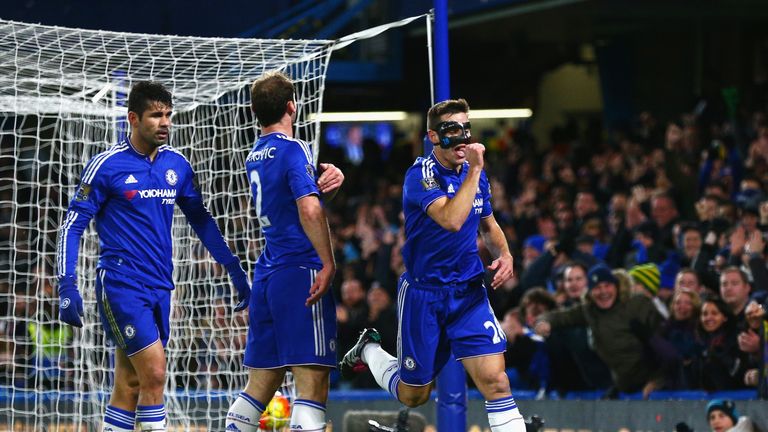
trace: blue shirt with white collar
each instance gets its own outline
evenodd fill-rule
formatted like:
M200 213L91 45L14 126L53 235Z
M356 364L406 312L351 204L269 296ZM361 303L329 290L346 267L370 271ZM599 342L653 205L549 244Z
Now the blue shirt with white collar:
M59 278L75 278L80 238L93 217L99 238L100 254L98 268L115 271L132 277L154 288L173 289L173 247L171 231L174 213L174 204L178 204L198 236L217 261L225 266L239 260L230 251L215 222L205 206L191 165L183 155L169 145L159 146L154 161L136 151L131 143L126 140L93 157L87 164L81 175L80 184L71 202L59 232L57 252L57 274Z
M298 211L297 200L309 195L321 196L316 183L317 178L310 146L304 141L289 137L281 133L275 132L260 136L246 160L246 169L248 174L254 208L266 242L265 247L256 264L256 273L263 276L283 266L290 265L306 266L317 269L322 268L322 262L305 232L301 223Z
M466 220L458 232L451 232L443 228L427 214L428 207L442 196L452 199L466 178L469 166L466 161L458 171L443 166L432 152L428 157L419 157L406 173L403 192L403 206L405 217L405 243L402 253L408 276L420 285L438 285L459 284L475 279L484 273L483 265L478 255L477 238L480 220L492 215L490 188L489 182L484 170L481 174L473 205Z

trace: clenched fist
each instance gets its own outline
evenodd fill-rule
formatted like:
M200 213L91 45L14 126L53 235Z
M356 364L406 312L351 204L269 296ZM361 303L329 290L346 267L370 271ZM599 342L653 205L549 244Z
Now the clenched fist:
M484 165L484 156L485 148L483 144L477 143L473 143L466 146L466 158L469 163L470 167L475 167L482 168Z

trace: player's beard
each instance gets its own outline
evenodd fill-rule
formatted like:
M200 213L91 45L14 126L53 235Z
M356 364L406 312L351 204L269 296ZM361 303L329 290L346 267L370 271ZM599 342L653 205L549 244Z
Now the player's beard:
M170 136L170 130L166 129L164 130L158 130L154 135L156 146L160 146L168 143Z
M151 134L143 135L144 140L148 145L152 147L152 150L164 144L168 143L170 136L170 129L156 129Z

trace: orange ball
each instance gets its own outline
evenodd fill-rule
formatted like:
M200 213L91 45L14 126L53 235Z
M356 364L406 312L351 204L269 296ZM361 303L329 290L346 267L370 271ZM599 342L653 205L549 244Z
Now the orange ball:
M287 426L289 422L291 414L291 410L290 401L284 396L278 392L272 399L267 406L265 411L263 412L259 421L259 428L263 430L275 430Z

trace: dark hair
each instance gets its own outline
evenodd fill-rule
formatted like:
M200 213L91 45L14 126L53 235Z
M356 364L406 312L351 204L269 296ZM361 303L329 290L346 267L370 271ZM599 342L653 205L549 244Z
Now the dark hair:
M654 200L661 199L665 199L671 202L671 203L675 208L676 211L678 207L676 201L674 197L671 193L664 191L662 192L657 192L652 194L651 198L652 202Z
M702 314L703 308L706 303L712 303L718 310L726 319L725 323L722 324L722 328L731 329L735 328L736 323L734 314L726 303L719 297L715 295L706 294L701 296L701 307L699 313L699 318ZM699 327L702 332L701 323L699 322Z
M427 128L430 130L434 130L441 121L441 117L446 114L467 113L469 112L469 105L465 99L450 99L437 103L430 108L427 114Z
M251 107L260 125L263 127L269 126L278 122L286 112L288 102L294 99L295 91L295 87L289 78L284 73L277 71L266 73L252 83L251 90Z
M714 194L706 194L699 199L701 199L714 201L717 205L721 204L723 200L718 196Z
M149 107L152 103L159 102L169 107L173 107L172 95L163 85L157 82L149 81L139 81L134 84L130 91L128 99L128 111L136 113L141 118L143 114Z
M701 230L698 224L694 222L686 221L680 222L680 226L679 230L681 235L689 231L695 231L702 235Z
M677 241L679 247L683 247L683 240L686 233L692 231L698 233L702 240L704 236L701 231L698 225L693 222L685 221L680 223L679 228L679 235Z
M699 283L701 283L701 279L702 279L698 272L693 268L691 267L683 267L678 270L676 276L682 273L687 273L692 274L696 276Z
M739 267L734 265L730 265L722 270L720 273L721 276L727 273L737 273L744 284L749 285L752 289L748 274Z
M568 270L571 268L581 268L584 273L585 278L589 270L588 266L583 262L578 260L573 260L575 261L570 261L566 263L563 267L564 267L564 271L563 274Z
M549 310L553 310L558 306L554 298L545 288L539 287L535 287L528 290L521 299L520 306L524 309L527 305L534 304L540 304L544 306Z

